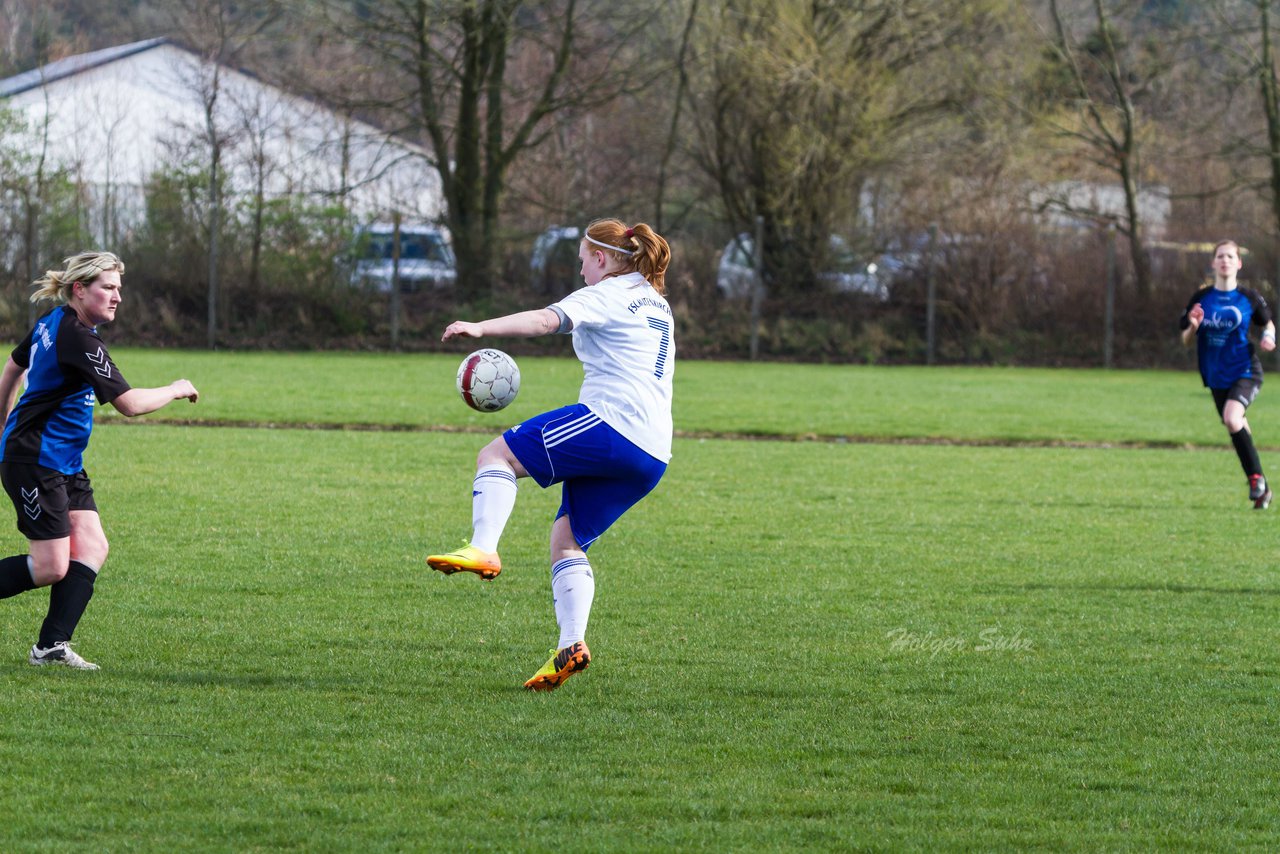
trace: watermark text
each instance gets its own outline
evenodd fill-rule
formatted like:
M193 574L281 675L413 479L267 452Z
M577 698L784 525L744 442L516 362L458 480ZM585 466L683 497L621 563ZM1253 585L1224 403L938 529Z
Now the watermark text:
M962 653L968 651L980 653L1013 652L1030 652L1035 644L1018 629L1010 633L998 626L992 626L981 629L975 637L960 635L942 635L930 630L922 633L902 627L895 628L886 633L890 651L926 655L932 659L944 654Z

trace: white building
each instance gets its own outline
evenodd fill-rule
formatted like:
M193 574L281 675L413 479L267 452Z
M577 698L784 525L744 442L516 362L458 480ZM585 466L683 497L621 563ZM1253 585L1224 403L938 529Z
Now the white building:
M213 63L164 39L153 39L63 59L0 81L0 107L18 113L28 125L21 145L34 152L47 140L49 163L62 168L105 209L93 218L95 231L130 224L140 216L144 186L155 171L178 166L207 170L210 159L205 105L212 100L214 125L225 146L222 165L230 193L243 197L252 193L260 177L267 197L306 196L320 202L344 196L357 218L372 220L397 212L411 220L435 220L444 211L439 177L429 152L304 98L292 95L238 70ZM105 242L116 235L101 233Z
M1117 184L1101 184L1084 181L1063 181L1054 184L1033 188L1029 194L1031 209L1036 211L1039 221L1052 227L1063 228L1095 228L1099 218L1123 220L1126 215L1124 188ZM1157 185L1140 188L1137 197L1137 213L1148 240L1159 240L1165 236L1172 209L1169 187Z

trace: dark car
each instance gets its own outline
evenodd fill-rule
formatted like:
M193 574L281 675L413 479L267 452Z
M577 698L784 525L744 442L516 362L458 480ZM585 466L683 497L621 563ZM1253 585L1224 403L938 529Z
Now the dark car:
M583 231L577 226L552 226L543 232L535 239L530 258L531 284L537 292L554 297L566 295L582 285L580 277L580 260L578 254Z

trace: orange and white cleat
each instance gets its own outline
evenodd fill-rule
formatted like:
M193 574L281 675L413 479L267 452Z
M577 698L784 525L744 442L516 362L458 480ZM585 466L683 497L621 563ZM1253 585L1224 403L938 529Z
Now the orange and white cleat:
M431 569L447 574L463 571L475 573L485 580L492 580L498 576L501 571L501 563L498 553L483 552L470 544L451 553L427 556L426 563Z
M591 654L585 642L576 642L557 651L553 650L550 658L543 667L524 683L524 688L535 691L550 691L556 689L571 676L586 669L591 662Z

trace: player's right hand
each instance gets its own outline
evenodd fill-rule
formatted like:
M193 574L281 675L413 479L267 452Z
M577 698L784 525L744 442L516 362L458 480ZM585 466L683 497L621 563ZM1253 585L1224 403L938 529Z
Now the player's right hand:
M1197 303L1188 311L1187 317L1192 328L1198 328L1204 317L1204 310L1201 304Z
M176 399L188 399L192 404L198 401L199 394L192 383L185 379L181 379L170 384Z
M480 338L483 334L479 324L465 321L455 321L446 328L442 336L442 341L448 341L456 337Z

